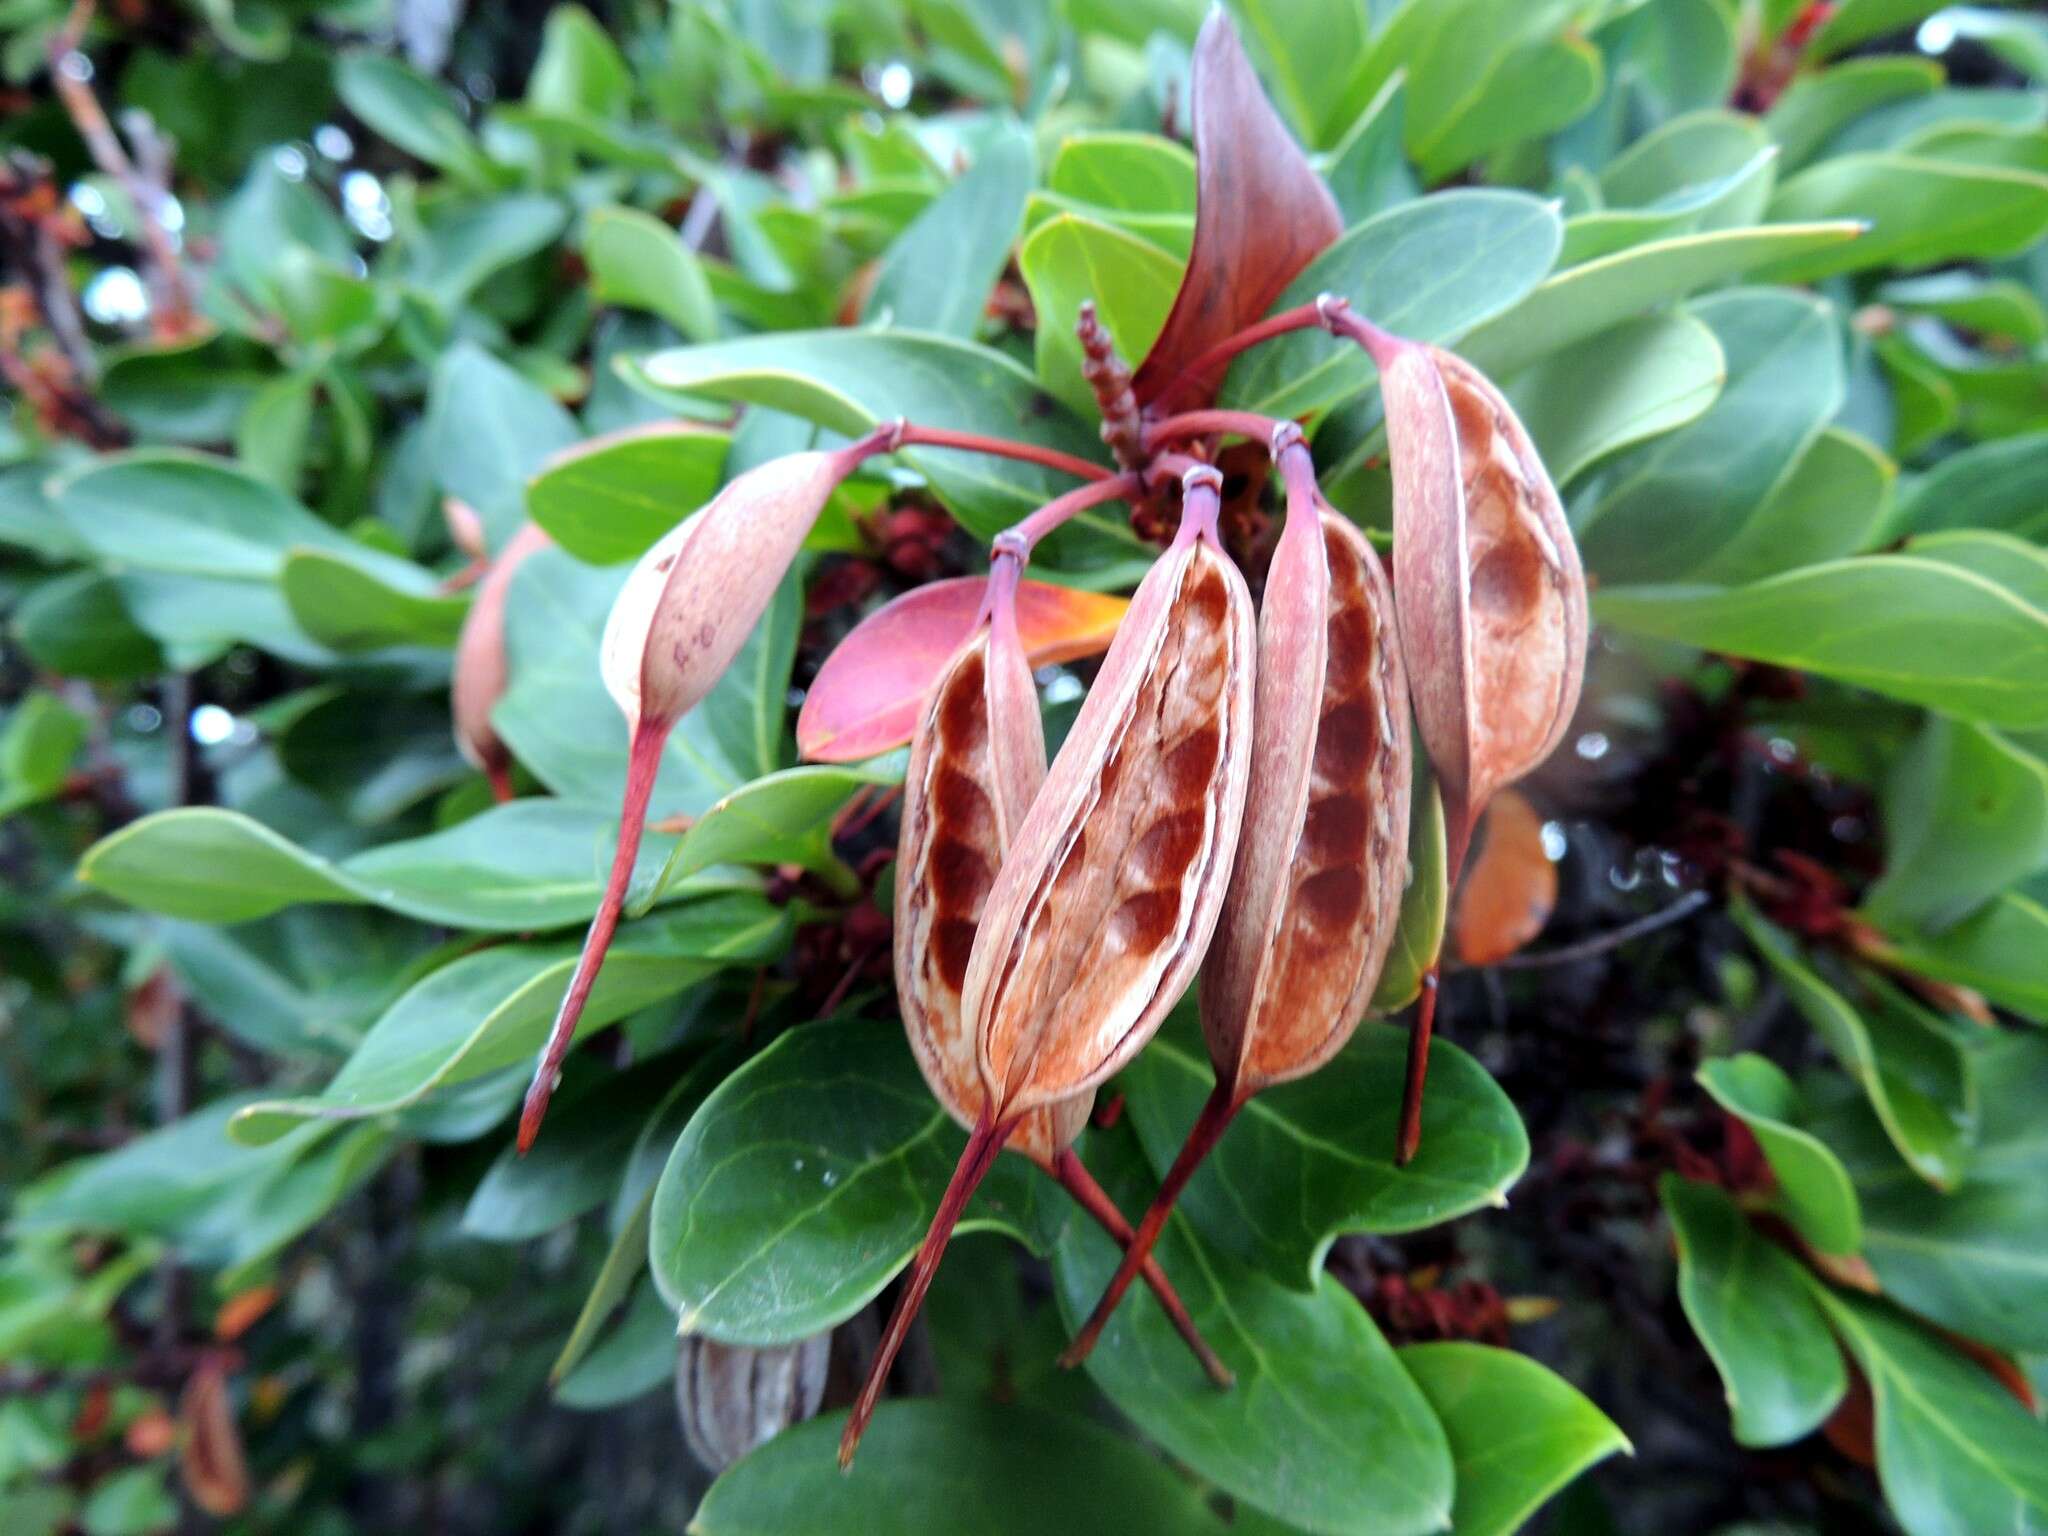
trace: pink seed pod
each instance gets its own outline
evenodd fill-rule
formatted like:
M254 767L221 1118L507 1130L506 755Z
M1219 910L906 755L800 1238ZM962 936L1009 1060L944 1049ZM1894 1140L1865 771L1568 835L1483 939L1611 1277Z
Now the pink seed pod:
M508 676L504 632L504 604L514 574L529 555L553 543L537 524L526 523L512 536L480 582L456 644L451 693L451 708L456 743L464 758L487 776L499 801L511 799L509 776L511 756L491 724L491 713L506 690Z
M863 459L890 441L886 432L836 451L797 453L765 463L733 480L706 506L657 542L633 568L612 609L600 646L600 668L605 686L626 716L631 734L619 840L608 882L525 1100L517 1144L525 1152L536 1137L564 1059L619 919L644 827L664 744L672 728L707 695L745 643L830 496Z

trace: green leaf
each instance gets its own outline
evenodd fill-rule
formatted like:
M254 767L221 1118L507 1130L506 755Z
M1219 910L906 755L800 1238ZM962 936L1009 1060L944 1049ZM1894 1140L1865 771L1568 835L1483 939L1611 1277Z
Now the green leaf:
M1127 1536L1132 1531L1169 1532L1181 1536L1225 1536L1225 1527L1192 1485L1130 1439L1068 1414L984 1402L923 1399L882 1402L850 1473L839 1472L835 1452L845 1417L838 1413L785 1430L723 1474L706 1495L691 1523L696 1536L916 1536L920 1533L971 1531L977 1536L1040 1536L1050 1528L1069 1536Z
M1888 56L1856 59L1797 77L1763 116L1763 124L1782 149L1784 170L1788 175L1814 159L1843 126L1887 103L1923 96L1939 89L1945 76L1940 65L1925 58Z
M641 1284L618 1325L560 1383L554 1396L563 1406L586 1410L609 1408L639 1398L665 1385L672 1385L676 1369L676 1347L673 1317L651 1284Z
M1613 1454L1632 1452L1626 1436L1580 1392L1538 1362L1515 1352L1471 1343L1447 1342L1411 1345L1396 1351L1401 1363L1429 1401L1449 1439L1456 1472L1450 1536L1514 1536L1542 1504L1589 1467Z
M1865 901L1872 918L1886 928L1915 927L1939 932L1954 925L1999 891L2040 867L2048 855L2048 766L1993 731L1931 715L1916 742L1896 765L1885 797L1886 863L1884 876L1869 890Z
M516 372L475 344L461 341L441 357L433 375L427 412L426 453L440 488L470 506L482 519L490 549L499 550L525 519L525 483L551 456L575 443L581 435L566 409Z
M864 322L898 329L972 338L978 331L991 293L1009 259L1036 172L1030 138L1020 127L999 132L984 145L974 165L928 205L889 246L861 314Z
M804 765L770 774L746 784L710 806L684 834L663 871L657 893L673 879L686 879L723 864L794 865L819 873L852 891L859 885L832 850L832 824L853 794L862 788L901 782L903 764L886 760L876 767Z
M2048 616L1990 580L1942 563L1903 554L1832 560L1741 586L1611 587L1595 594L1592 605L1600 621L1629 631L1816 673L1965 719L2019 729L2048 723Z
M1349 226L1409 201L1420 195L1420 186L1406 158L1404 148L1405 102L1405 73L1396 72L1317 165Z
M592 439L566 450L544 463L527 485L527 506L534 520L569 554L590 564L609 565L635 559L692 510L706 504L722 483L731 436L683 423L659 423Z
M1844 51L1858 44L1911 26L1923 18L1947 8L1950 0L1842 0L1811 39L1809 47L1814 57L1825 58ZM1991 0L1995 5L2007 0Z
M1368 46L1373 23L1372 7L1347 0L1242 0L1233 10L1244 25L1246 45L1264 66L1263 74L1275 100L1303 142L1311 149L1325 146L1343 128L1351 75Z
M1506 1205L1506 1193L1527 1167L1529 1148L1520 1119L1501 1089L1469 1055L1444 1041L1433 1042L1422 1149L1407 1168L1395 1167L1393 1155L1406 1054L1406 1030L1368 1022L1333 1062L1309 1077L1254 1096L1190 1183L1178 1206L1217 1254L1295 1290L1313 1286L1331 1244L1344 1233L1399 1233L1431 1227L1476 1210ZM1214 1082L1209 1062L1194 1029L1170 1026L1125 1070L1129 1114L1156 1170L1169 1167Z
M1700 230L1755 224L1770 193L1776 156L1755 119L1717 110L1690 114L1670 122L1636 142L1607 165L1598 178L1601 208L1568 221L1562 261L1566 267L1654 239Z
M0 817L49 797L61 790L72 761L87 738L87 722L50 691L38 689L29 692L6 716L4 727L0 727Z
M724 1342L762 1346L791 1343L840 1323L866 1305L909 1260L924 1236L966 1140L924 1083L897 1021L833 1021L794 1028L720 1085L704 1102L675 1146L655 1194L649 1262L664 1298L681 1314L680 1328ZM1046 1182L1018 1155L1000 1158L957 1231L994 1230L1040 1244L1049 1219Z
M241 922L303 903L371 904L427 922L483 931L518 932L566 926L587 920L597 908L616 833L616 809L529 797L498 806L438 833L395 842L331 861L300 847L242 813L211 807L181 808L145 816L96 843L81 862L79 878L134 906L194 921ZM635 875L636 887L655 879L676 841L654 833L643 840ZM673 887L667 894L674 900L734 884L730 878Z
M271 1141L308 1120L346 1120L382 1117L412 1106L434 1091L528 1062L545 1038L575 966L579 945L555 942L507 945L473 952L432 973L407 991L378 1021L332 1082L317 1096L256 1102L237 1113L230 1131L238 1140L255 1144ZM786 943L790 918L752 894L703 900L620 928L582 1018L578 1038L639 1009L671 997L727 965L757 963L779 954Z
M56 503L70 527L108 567L138 625L183 658L208 658L235 641L247 641L291 659L318 662L326 654L305 637L289 613L278 584L287 552L298 546L349 555L361 547L263 481L219 461L170 451L145 450L98 459L59 483Z
M1701 233L1651 242L1561 272L1536 287L1509 310L1477 327L1458 345L1459 352L1494 377L1509 377L1551 352L1597 334L1638 313L1726 281L1791 254L1826 249L1854 239L1862 226L1849 221L1817 224L1773 225Z
M2038 82L2048 79L2048 22L2037 16L1997 12L1981 5L1959 6L1943 6L1940 15L1951 36L1968 39L1979 44Z
M1442 946L1448 907L1447 852L1441 792L1422 752L1414 755L1408 858L1412 874L1405 887L1395 936L1370 1005L1371 1013L1382 1016L1406 1006L1418 996L1424 976L1435 963Z
M474 186L492 186L506 174L486 157L445 88L385 54L365 51L344 54L335 65L335 89L351 112L373 131L407 153Z
M1730 913L1770 965L1801 1014L1807 1018L1843 1068L1860 1085L1896 1148L1918 1175L1937 1188L1950 1189L1963 1175L1973 1108L1963 1064L1951 1039L1928 1031L1901 1002L1876 993L1869 1008L1858 1009L1805 962L1786 935L1742 903Z
M1032 376L1006 356L971 343L937 336L839 329L773 335L654 353L628 375L656 391L751 402L802 417L835 432L856 436L884 420L905 417L919 424L994 435L1048 446L1101 463L1103 447L1077 416L1045 399ZM911 449L903 453L977 536L988 537L1071 486L1070 478L1029 465L951 450Z
M400 645L452 648L470 608L470 595L443 593L433 575L419 567L363 547L353 551L295 548L287 553L280 574L283 593L294 620L309 636L338 652L353 653Z
M38 583L14 608L11 625L12 636L38 665L65 676L98 680L141 678L164 670L165 660L154 639L140 629L128 613L118 582L96 570L84 569Z
M1082 373L1083 355L1074 325L1081 303L1092 302L1122 357L1143 358L1160 333L1180 283L1184 264L1149 242L1102 222L1063 214L1039 225L1019 250L1018 263L1039 319L1035 342L1036 368L1047 389L1079 413L1093 409L1093 392Z
M1596 464L1628 446L1673 432L1697 419L1716 402L1730 369L1714 329L1689 313L1645 315L1549 356L1510 384L1508 394L1557 485L1567 484Z
M1878 302L1896 311L1934 316L1956 327L2033 345L2048 339L2048 312L2039 298L2023 284L2008 278L1990 278L1959 270L1894 280L1883 285L1876 294Z
M2004 1350L2037 1353L2048 1349L2048 1264L2037 1237L2048 1225L2048 1141L2041 1136L2039 1107L2048 1088L2048 1039L2006 1033L1986 1045L1976 1064L1983 1084L1979 1143L1964 1184L1949 1194L1930 1190L1892 1159L1876 1171L1858 1169L1858 1180L1867 1213L1865 1252L1888 1298L1944 1327Z
M47 491L47 483L56 466L43 460L0 465L0 544L25 551L50 564L81 559L87 548L65 525Z
M1755 1231L1729 1196L1714 1187L1665 1174L1658 1188L1679 1247L1679 1301L1721 1376L1737 1441L1748 1447L1785 1445L1812 1432L1832 1413L1847 1391L1847 1375L1840 1353L1793 1257Z
M1777 282L1808 282L1826 276L1881 267L1914 267L2019 254L2048 231L2048 177L1892 153L1857 153L1821 162L1783 183L1773 197L1768 214L1773 221L1798 222L1860 216L1871 219L1869 232L1854 244L1774 262L1762 275Z
M556 550L539 550L522 564L509 587L505 621L511 684L493 712L493 726L521 762L564 798L616 806L624 790L628 733L623 718L610 697L592 683L598 675L598 642L614 598L628 573L623 568L593 569ZM653 799L654 816L700 815L717 800L787 762L787 692L801 614L801 577L793 572L714 691L667 737Z
M1862 1222L1856 1191L1839 1159L1827 1144L1799 1125L1805 1114L1798 1088L1773 1062L1752 1052L1705 1062L1696 1074L1701 1084L1722 1108L1739 1119L1756 1138L1776 1180L1775 1200L1804 1238L1823 1254L1853 1254L1862 1246Z
M1047 173L1047 189L1104 210L1192 216L1196 205L1196 177L1194 156L1184 145L1172 139L1152 134L1110 132L1070 134L1062 139Z
M438 199L421 210L420 230L407 240L398 266L401 276L451 317L491 278L551 245L566 225L569 211L559 200L538 194L522 193L482 200ZM467 345L462 344L443 357L443 366Z
M167 1466L144 1464L111 1473L96 1484L78 1514L78 1524L87 1536L146 1536L172 1527L179 1517L179 1504L166 1487Z
M543 30L541 49L526 87L525 104L545 113L601 120L623 117L631 107L634 83L626 62L602 26L581 5L557 4L549 10Z
M1947 932L1934 936L1914 934L1895 937L1891 951L1897 962L1921 974L1971 987L1999 1006L2008 1008L2038 1023L2048 1023L2048 907L2019 892L2005 892Z
M1756 580L1799 567L1839 559L1872 544L1886 520L1898 467L1872 443L1838 426L1825 427L1741 528L1693 573L1697 578L1732 584Z
M1431 1409L1359 1302L1327 1275L1308 1293L1290 1289L1204 1244L1184 1213L1174 1213L1155 1250L1198 1327L1236 1375L1235 1388L1219 1392L1204 1376L1153 1297L1134 1294L1114 1314L1086 1365L1090 1376L1120 1412L1172 1455L1224 1490L1295 1528L1320 1533L1395 1536L1442 1530L1448 1524L1454 1490L1450 1447ZM1054 1268L1061 1314L1073 1328L1095 1304L1121 1257L1115 1244L1091 1224L1070 1221L1056 1250ZM1087 1162L1113 1199L1125 1210L1142 1209L1156 1184L1127 1133L1089 1136Z
M2003 531L2038 542L2048 535L2048 433L2037 433L1978 444L1944 458L1931 472L1918 478L1904 495L1889 528L1895 532L1922 532L1954 528L1983 528Z
M1869 1382L1873 1396L1878 1470L1889 1509L1909 1536L1956 1536L1995 1531L2035 1536L2048 1531L2048 1431L1974 1360L1902 1320L1882 1304L1849 1298L1809 1280L1810 1289Z
M329 799L353 822L366 826L384 825L445 789L473 778L474 770L458 752L451 732L445 695L395 694L335 690L291 718L274 742L280 766L295 780Z
M1361 315L1401 335L1448 344L1524 299L1550 271L1562 236L1555 208L1526 194L1488 189L1439 193L1389 210L1350 230L1304 270L1274 304L1275 311L1310 302L1325 291L1347 298ZM1233 365L1222 394L1226 404L1275 416L1299 418L1354 396L1376 377L1362 348L1315 331L1285 335L1248 353Z
M717 332L717 310L710 286L698 257L666 223L650 214L628 207L606 206L591 210L584 225L583 252L591 273L593 295L599 302L644 310L660 316L684 336L697 342L711 339Z
M1712 330L1726 361L1726 383L1710 408L1699 419L1607 465L1591 508L1580 517L1579 537L1588 570L1609 582L1673 579L1688 575L1732 541L1781 483L1841 404L1845 385L1833 306L1811 297L1774 290L1734 290L1694 302L1689 311Z

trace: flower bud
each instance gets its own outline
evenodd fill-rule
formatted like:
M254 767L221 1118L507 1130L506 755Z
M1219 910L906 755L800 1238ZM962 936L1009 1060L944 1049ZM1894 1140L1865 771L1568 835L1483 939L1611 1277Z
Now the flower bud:
M537 524L526 523L512 536L478 585L456 645L451 693L451 705L456 743L464 758L489 777L499 800L512 798L508 776L511 756L492 726L491 713L507 687L504 615L506 596L515 572L528 556L553 542Z

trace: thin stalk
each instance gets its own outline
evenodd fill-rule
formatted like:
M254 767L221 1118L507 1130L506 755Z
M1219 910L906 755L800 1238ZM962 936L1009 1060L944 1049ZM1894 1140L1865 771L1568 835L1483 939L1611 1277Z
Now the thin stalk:
M1333 311L1346 307L1346 301L1326 295L1316 300L1273 315L1217 342L1183 366L1172 382L1158 394L1158 398L1171 398L1182 382L1192 377L1201 377L1227 364L1252 347L1284 334L1315 328L1331 328L1326 310Z
M1050 532L1082 511L1105 502L1140 495L1145 487L1142 473L1126 471L1100 479L1055 498L997 536L993 544L997 556L1014 556L1020 564L1027 561L1035 545Z
M1087 1170L1070 1146L1059 1151L1050 1171L1065 1190L1122 1249L1128 1251L1137 1236L1119 1209ZM1154 1257L1148 1254L1143 1259L1140 1271L1172 1323L1213 1382L1224 1389L1234 1385L1234 1376L1198 1331L1185 1306Z
M1094 1348L1105 1325L1150 1255L1175 1204L1196 1169L1220 1139L1244 1101L1230 1087L1220 1081L1203 1108L1152 1203L1142 1219L1118 1269L1090 1317L1060 1359L1061 1366L1071 1368L1080 1364Z
M910 447L945 448L985 454L1038 465L1091 481L1104 480L1114 472L1099 464L1057 450L1021 442L948 429L919 426L903 421L883 424L852 445L857 460Z
M859 1443L874 1412L893 1363L933 1281L946 1246L969 1201L1019 1122L1013 1119L995 1126L984 1120L971 1132L927 1233L910 1266L909 1273L859 1395L854 1404L840 1441L839 1462L842 1471L850 1468Z
M524 1102L517 1137L517 1151L523 1156L532 1146L550 1102L560 1070L620 919L636 861L665 740L674 722L642 718L636 726L629 750L628 772L617 847L604 893Z
M1419 1151L1424 1096L1431 1044L1440 988L1440 934L1438 954L1423 977L1416 1017L1411 1029L1404 1091L1396 1141L1395 1164L1405 1167ZM1447 798L1446 813L1449 830L1446 867L1447 891L1452 899L1469 849L1474 817L1460 802L1452 805Z
M1169 416L1148 425L1145 432L1145 444L1148 449L1155 449L1169 443L1222 434L1234 435L1269 442L1275 428L1281 424L1278 419L1251 412L1220 409L1204 409Z

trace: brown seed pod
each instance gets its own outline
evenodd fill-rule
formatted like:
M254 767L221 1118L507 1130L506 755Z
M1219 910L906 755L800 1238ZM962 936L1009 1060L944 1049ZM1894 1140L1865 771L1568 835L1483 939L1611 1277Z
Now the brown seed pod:
M1254 624L1249 593L1216 539L1220 474L1200 465L1185 477L1181 531L1141 584L1052 771L1029 807L989 892L970 953L960 1003L985 1088L980 1116L907 1277L872 1371L841 1436L840 1463L849 1466L887 1373L971 1194L1028 1115L1089 1093L1141 1048L1189 984L1211 935L1234 853L1248 775Z
M1450 353L1360 328L1380 369L1394 479L1395 589L1416 719L1444 795L1449 881L1454 887L1478 817L1493 794L1538 766L1563 738L1577 704L1585 665L1588 619L1585 575L1558 495L1519 419L1497 388L1476 369ZM1434 968L1425 979L1413 1035L1396 1159L1408 1162L1419 1142L1421 1103L1436 996Z
M549 536L534 523L526 523L508 541L479 584L457 641L452 679L451 702L455 739L463 757L487 776L499 801L512 798L508 774L512 757L492 726L491 713L507 686L504 615L507 592L518 567L535 551L552 545Z
M1249 774L1255 625L1249 592L1215 537L1218 473L1203 465L1188 473L1180 533L1141 585L1055 766L1003 864L968 969L964 1000L994 1111L1003 1120L1098 1086L1140 1050L1190 984L1216 924L1235 852Z
M1037 698L1017 630L1015 607L1018 561L999 558L991 586L989 620L957 651L929 692L913 738L906 781L895 885L894 962L899 1003L914 1054L937 1100L970 1131L988 1114L988 1098L961 1006L961 992L975 934L1003 855L1046 775L1046 755ZM1093 1089L1025 1113L1006 1144L1048 1173L1122 1245L1130 1242L1133 1231L1072 1150L1095 1098ZM1212 1378L1227 1383L1230 1375L1203 1340L1156 1262L1146 1264L1143 1275Z
M1342 1048L1367 1008L1397 928L1406 873L1412 759L1407 720L1407 688L1386 580L1370 544L1353 524L1324 506L1299 429L1288 425L1275 434L1276 456L1288 490L1288 519L1270 569L1260 620L1252 774L1259 791L1247 808L1235 866L1203 977L1201 1015L1217 1083L1102 1299L1062 1360L1072 1366L1091 1350L1186 1184L1243 1104L1264 1088L1311 1073Z
M715 1474L784 1430L815 1417L822 1403L829 1375L832 1335L828 1330L786 1346L759 1348L731 1345L689 1334L680 1339L675 1381L676 1400L685 1442L700 1464Z

